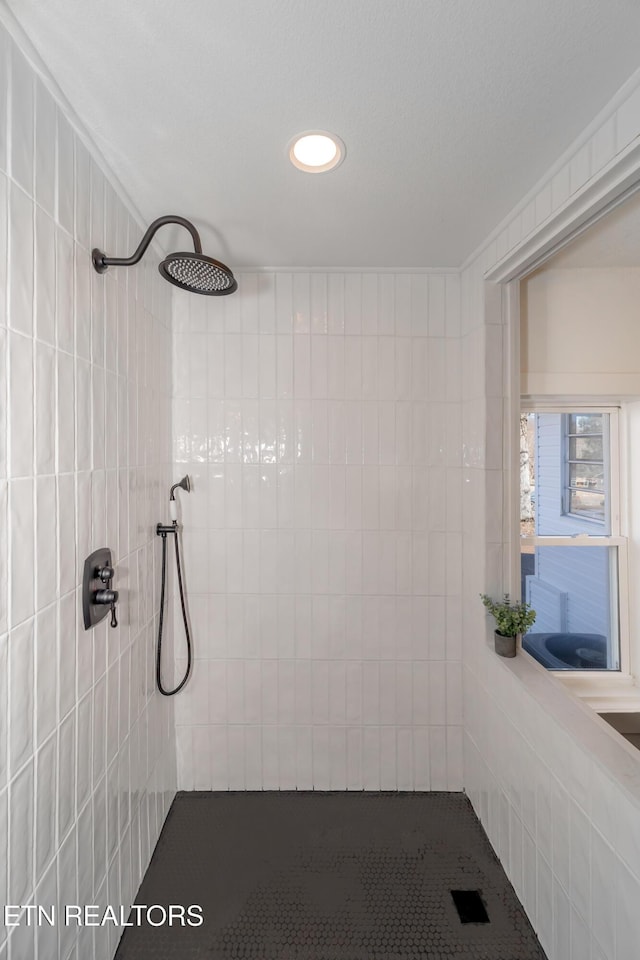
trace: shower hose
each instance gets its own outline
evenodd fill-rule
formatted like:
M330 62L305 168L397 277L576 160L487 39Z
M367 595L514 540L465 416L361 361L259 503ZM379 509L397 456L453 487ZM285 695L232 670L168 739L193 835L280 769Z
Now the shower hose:
M161 590L158 635L156 655L156 681L159 692L165 696L172 696L178 693L185 685L189 677L192 666L192 646L185 601L181 565L178 528L176 523L171 531L174 537L177 573L182 613L185 631L187 648L187 665L185 673L182 679L174 689L167 689L163 686L161 674L161 658L165 600L167 556L167 532L159 531L162 537L162 567Z

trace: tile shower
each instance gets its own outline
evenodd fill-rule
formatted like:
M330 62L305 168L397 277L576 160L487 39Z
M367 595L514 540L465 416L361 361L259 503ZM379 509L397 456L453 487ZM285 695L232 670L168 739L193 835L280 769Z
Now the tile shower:
M194 490L181 500L196 661L192 684L176 702L178 782L182 789L460 789L462 784L462 725L460 642L461 542L461 406L459 282L455 273L238 273L239 293L220 300L178 294L174 302L174 440L178 471L191 473Z
M90 249L97 240L111 248L126 248L141 228L120 192L12 39L0 28L0 496L0 903L127 903L135 896L176 786L172 704L153 694L152 651L157 589L154 521L164 515L171 470L171 291L150 265L100 279L91 268ZM18 926L11 933L10 958L34 957L36 935L39 959L111 957L118 939L114 929L92 928ZM114 551L121 602L119 630L109 630L105 621L89 634L81 626L79 586L84 558L94 548L108 543ZM7 956L7 926L0 925L0 957Z
M636 906L640 895L638 805L581 741L561 708L551 712L482 647L484 623L475 595L484 587L500 588L505 544L502 526L503 330L485 296L484 274L526 239L634 141L640 120L638 86L626 90L460 272L239 272L240 294L219 303L171 292L151 262L100 278L91 269L89 249L130 250L146 227L28 50L0 27L0 903L130 903L138 888L176 789L466 789L550 957L630 960L637 940ZM153 651L159 583L155 521L165 518L168 485L188 470L195 490L182 500L187 573L196 653L194 680L174 704L153 693ZM0 927L0 960L103 960L114 956L115 929L22 927ZM78 585L84 556L106 542L114 549L122 603L119 630L82 631ZM181 628L176 623L176 671L183 669Z

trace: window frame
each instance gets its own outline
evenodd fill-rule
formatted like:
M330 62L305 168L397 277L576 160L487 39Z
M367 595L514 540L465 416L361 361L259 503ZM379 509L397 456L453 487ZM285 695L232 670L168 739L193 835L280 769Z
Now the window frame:
M615 670L568 670L556 671L541 667L546 672L583 689L600 685L605 678L619 684L621 676L626 681L631 675L630 623L628 561L628 540L625 517L622 513L622 491L621 486L624 466L621 462L620 432L622 411L619 405L604 404L600 398L591 403L585 398L573 403L564 400L551 402L528 397L520 397L520 413L554 413L565 415L576 413L608 413L608 444L604 444L605 470L608 475L607 515L604 522L579 517L594 523L594 529L601 527L611 530L609 534L586 533L570 536L544 535L518 536L519 546L534 546L615 547L617 551L617 602L612 588L612 607L617 606L617 621L619 644L619 668ZM564 442L567 437L562 423L563 448L561 452L563 464L567 463ZM563 508L564 504L564 479L563 475ZM518 473L518 492L521 479Z
M578 410L562 413L561 427L563 448L561 453L563 478L562 503L562 511L565 516L596 525L605 529L611 529L611 461L610 450L611 414L603 423L603 429L601 434L592 434L589 436L601 436L603 449L603 461L586 461L570 458L570 449L571 439L589 435L570 433L570 418L573 413L582 413L586 411ZM571 484L571 465L575 463L602 463L603 467L605 515L603 519L587 514L574 513L571 509L571 494L574 489ZM606 413L601 409L588 411L600 414Z

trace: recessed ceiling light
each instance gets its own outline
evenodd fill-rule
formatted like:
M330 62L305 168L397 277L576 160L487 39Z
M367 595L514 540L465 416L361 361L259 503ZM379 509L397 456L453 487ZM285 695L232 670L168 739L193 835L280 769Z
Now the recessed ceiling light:
M314 173L321 173L336 168L344 159L346 152L345 144L338 136L322 131L308 131L297 136L289 143L289 157L294 166L305 172Z

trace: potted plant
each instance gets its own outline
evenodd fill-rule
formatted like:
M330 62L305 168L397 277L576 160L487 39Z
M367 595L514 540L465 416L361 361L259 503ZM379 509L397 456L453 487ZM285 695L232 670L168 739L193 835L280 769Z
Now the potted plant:
M501 656L513 658L516 654L516 644L517 636L526 633L536 620L536 612L526 603L512 603L509 594L505 594L502 601L495 601L485 594L480 594L484 607L492 614L496 622L495 639L495 652Z

